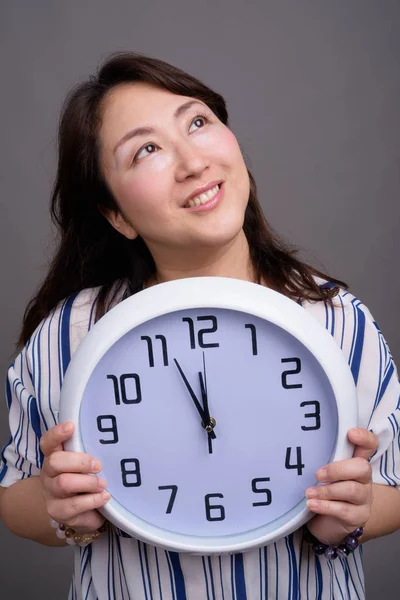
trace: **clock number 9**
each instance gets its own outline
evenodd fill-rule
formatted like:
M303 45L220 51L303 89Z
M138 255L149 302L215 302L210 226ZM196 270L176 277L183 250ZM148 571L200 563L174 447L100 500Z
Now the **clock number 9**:
M219 347L219 343L214 342L214 343L209 342L209 343L204 342L204 335L207 334L215 333L218 327L217 322L217 317L210 315L208 316L198 316L196 321L211 321L212 326L208 328L199 329L198 334L198 344L200 348L204 348ZM191 349L195 349L196 347L195 328L193 319L189 317L183 317L182 320L183 322L187 322L189 327L190 345Z
M122 480L124 487L139 487L141 484L141 479L140 464L138 458L132 458L130 459L122 459L120 463L121 468ZM128 480L128 476L135 476L135 481ZM135 468L131 469L127 468L128 464L133 464Z
M206 519L209 521L221 521L225 519L225 508L221 505L210 505L210 498L224 498L223 494L219 493L212 494L206 494L205 498ZM212 516L211 511L219 511L219 515Z
M102 415L97 417L97 427L100 433L113 433L113 439L104 439L100 438L99 441L102 444L111 444L118 443L119 438L118 435L117 424L115 415ZM106 427L103 424L104 419L105 420L111 421L111 426Z

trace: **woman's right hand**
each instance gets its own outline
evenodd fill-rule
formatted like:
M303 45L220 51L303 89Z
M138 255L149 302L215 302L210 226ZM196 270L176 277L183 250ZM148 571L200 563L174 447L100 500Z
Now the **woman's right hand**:
M96 530L104 523L105 519L96 509L101 508L110 498L110 494L105 491L106 481L95 476L101 469L101 463L88 454L64 451L62 444L72 436L74 429L73 423L65 422L50 429L41 437L40 446L44 456L44 460L40 476L46 508L49 516L57 522L65 524L80 533L87 533Z

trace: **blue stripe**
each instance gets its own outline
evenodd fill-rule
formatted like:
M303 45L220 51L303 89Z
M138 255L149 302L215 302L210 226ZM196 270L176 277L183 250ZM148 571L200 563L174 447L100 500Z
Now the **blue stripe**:
M350 366L353 377L355 384L357 384L358 380L359 373L361 361L363 344L364 340L365 326L365 316L362 310L357 307L353 305L357 315L357 331L354 348L354 353L351 362Z
M294 547L293 538L293 533L287 537L287 544L289 551L290 560L292 565L292 569L293 579L292 578L293 585L292 596L293 600L297 600L299 593L299 582L298 577L299 571L297 563L296 554Z
M168 570L169 568L170 581L171 589L173 600L176 600L175 588L174 583L173 577L171 564L171 560L169 554L171 554L167 551L165 551L165 555L167 560Z
M234 558L234 557L232 554L230 557L230 564L231 580L231 584L232 600L235 600L236 596L235 591L234 572L233 564Z
M211 586L212 590L212 594L213 600L215 600L215 587L214 583L213 570L212 566L211 557L208 557L208 561L210 574Z
M70 351L70 319L72 306L74 301L78 294L74 294L68 298L65 304L61 321L61 343L62 361L62 365L63 375L65 375L66 370L69 364L71 356Z
M128 600L130 600L130 596L126 580L126 576L122 556L119 536L116 535L115 539L117 548L117 552L119 568L119 573L120 585L122 596L122 600L124 600L125 596L124 590L128 593Z
M205 557L202 557L202 562L204 575L206 586L206 588L207 600L210 600L209 592L209 588L207 575L205 561Z
M278 557L277 545L278 544L274 543L275 557L276 579L276 593L275 597L278 598L278 580L279 580Z
M145 544L143 544L143 548L144 552L145 560L147 574L149 589L150 598L153 599L153 595L152 588L150 571L149 566L148 558L147 545Z
M159 591L160 599L161 600L163 599L161 584L160 572L158 555L158 551L157 547L154 547L154 549L156 561L157 574Z
M222 600L225 600L224 591L223 582L222 571L222 567L221 556L219 556L219 561L220 579L222 595Z
M247 597L246 592L245 577L244 572L243 553L239 553L235 555L235 577L236 593L236 597L240 600L246 600Z
M176 596L177 600L186 600L186 591L184 579L182 569L180 563L179 554L171 551L169 554L173 570L175 583L176 592Z
M322 571L319 558L318 555L314 555L315 562L316 584L316 589L317 595L316 600L323 600L322 591L323 593L323 586Z
M142 543L139 541L138 540L138 545L140 564L142 577L143 587L145 595L146 600L148 600L147 587L144 572L143 560L142 555L141 547Z
M39 441L41 437L42 433L41 434L40 419L36 399L31 395L29 405L30 418L33 429L37 439L37 443L39 448L39 452L40 468L43 464L44 456L40 448Z
M332 323L331 328L331 335L334 336L335 326L335 311L333 306L331 306Z
M342 312L342 328L341 337L340 348L343 349L344 336L345 326L345 322L346 318L345 313L343 302L341 297L339 294L339 299L341 304Z

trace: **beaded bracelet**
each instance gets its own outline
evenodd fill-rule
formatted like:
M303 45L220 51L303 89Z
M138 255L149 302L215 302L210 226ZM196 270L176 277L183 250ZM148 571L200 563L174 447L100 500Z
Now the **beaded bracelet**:
M312 547L315 554L320 555L324 555L329 560L335 560L338 556L341 558L345 558L355 550L359 545L359 539L363 534L363 526L359 527L346 536L342 543L338 546L334 546L320 542L309 530L306 525L302 528L304 533L303 537L306 542L312 544Z
M77 545L81 547L84 547L95 541L106 528L106 522L98 529L92 532L88 533L80 533L76 531L70 527L64 524L56 522L55 520L51 519L49 524L56 529L56 534L59 539L64 539L68 545Z

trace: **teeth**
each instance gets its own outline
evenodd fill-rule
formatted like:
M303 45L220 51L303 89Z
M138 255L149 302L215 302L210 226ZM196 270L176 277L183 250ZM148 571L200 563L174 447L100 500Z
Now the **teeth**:
M200 194L200 195L190 199L186 205L186 206L191 207L198 206L210 200L217 193L219 189L219 185L216 185L216 186L204 193Z

